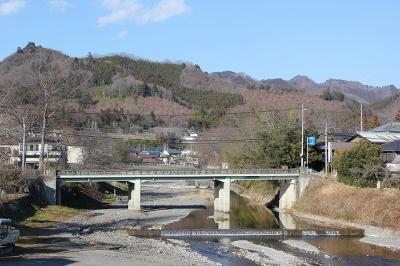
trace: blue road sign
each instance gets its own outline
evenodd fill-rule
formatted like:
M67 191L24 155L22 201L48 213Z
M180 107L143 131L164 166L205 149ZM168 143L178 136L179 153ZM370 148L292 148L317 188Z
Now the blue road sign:
M307 137L307 142L309 146L315 146L316 144L316 138L314 137Z

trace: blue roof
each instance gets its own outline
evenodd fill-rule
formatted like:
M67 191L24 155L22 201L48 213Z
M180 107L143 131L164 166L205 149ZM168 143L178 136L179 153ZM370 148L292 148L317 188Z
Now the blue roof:
M168 150L167 148L167 152L170 154L181 154L181 151L180 151L176 149L169 148Z
M142 151L138 148L128 148L128 153L139 153Z
M139 153L145 154L158 155L162 154L161 153L160 149L150 149L148 150L144 150Z

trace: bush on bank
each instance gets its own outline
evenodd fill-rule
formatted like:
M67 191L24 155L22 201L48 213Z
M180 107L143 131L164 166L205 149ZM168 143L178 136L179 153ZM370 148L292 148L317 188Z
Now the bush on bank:
M350 185L364 187L375 186L378 180L383 180L385 176L385 172L383 168L384 164L380 156L380 150L379 146L370 143L366 141L361 141L357 143L350 149L339 152L335 155L333 162L333 166L337 171L338 177L338 181Z

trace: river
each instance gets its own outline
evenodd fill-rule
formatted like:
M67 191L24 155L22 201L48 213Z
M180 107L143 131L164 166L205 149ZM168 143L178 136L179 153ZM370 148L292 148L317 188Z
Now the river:
M293 240L275 239L250 239L249 242L258 248L262 249L263 247L283 252L301 259L301 263L313 265L400 265L400 251L396 251L386 248L372 245L360 242L360 238L342 237L305 237ZM265 207L258 205L252 205L244 198L239 196L232 192L231 195L231 213L215 213L211 205L205 209L194 211L186 217L165 227L167 229L270 229L274 228L307 230L324 229L321 226L301 221L288 214L282 214L274 213ZM237 254L236 239L223 238L223 239L207 241L205 240L188 240L193 249L215 261L219 262L225 265L253 265L258 261L244 258L238 258ZM318 253L306 249L310 245L319 249ZM255 256L254 251L246 254L249 256Z

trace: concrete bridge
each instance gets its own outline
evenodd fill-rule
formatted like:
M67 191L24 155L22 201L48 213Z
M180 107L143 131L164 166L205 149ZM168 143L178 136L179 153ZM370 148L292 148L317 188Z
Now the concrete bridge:
M306 169L177 169L169 170L107 170L103 171L95 170L62 170L56 172L56 195L57 203L61 205L60 188L64 182L110 182L114 181L127 182L129 191L128 198L128 209L135 210L140 210L141 184L146 181L172 181L176 180L189 181L214 181L214 209L217 211L226 212L230 212L230 182L238 180L250 180L271 181L276 180L280 182L279 208L291 208L304 191L309 179L306 173Z

